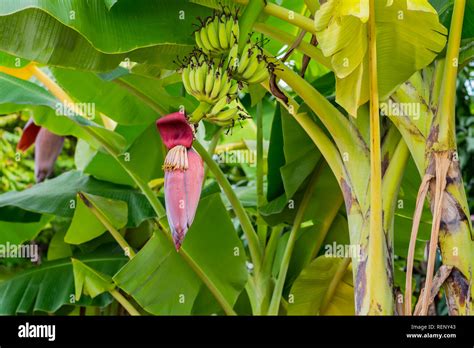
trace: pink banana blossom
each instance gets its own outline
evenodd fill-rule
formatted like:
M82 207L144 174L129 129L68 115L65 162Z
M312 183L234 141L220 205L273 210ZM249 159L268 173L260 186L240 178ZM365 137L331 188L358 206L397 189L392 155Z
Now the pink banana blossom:
M52 175L54 169L54 165L62 149L64 141L63 137L52 133L45 128L38 126L30 119L24 127L22 135L18 144L17 149L23 152L27 150L34 142L35 146L35 174L36 182L39 183Z
M193 132L191 127L188 123L184 114L177 112L161 118L156 122L157 127L163 141L168 150L164 163L164 183L165 199L167 216L176 250L179 251L185 236L194 219L200 197L202 184L204 176L204 168L202 159L196 151L192 148L193 137Z

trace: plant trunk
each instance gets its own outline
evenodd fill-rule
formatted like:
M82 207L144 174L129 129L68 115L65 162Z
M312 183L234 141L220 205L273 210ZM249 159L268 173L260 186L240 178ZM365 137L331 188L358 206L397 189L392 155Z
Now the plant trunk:
M443 196L439 235L438 240L443 264L454 267L445 283L445 288L448 306L450 315L469 315L470 311L470 286L472 278L471 257L472 231L467 204L459 163L457 159L455 151L450 151L449 156L450 160L450 166L446 178L446 188ZM434 208L433 199L436 185L435 180L432 180L429 187L429 191L431 205L431 209L434 215ZM433 154L429 159L429 165L426 172L433 175L435 171L434 167Z

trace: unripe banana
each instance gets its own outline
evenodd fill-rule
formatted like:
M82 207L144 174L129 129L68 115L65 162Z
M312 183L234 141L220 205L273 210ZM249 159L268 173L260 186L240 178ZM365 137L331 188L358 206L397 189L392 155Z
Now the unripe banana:
M235 44L235 39L234 39L232 30L234 25L234 21L231 17L225 21L225 26L228 43L228 46L231 47Z
M239 29L237 20L229 13L223 11L215 14L207 19L202 25L201 29L195 34L196 44L200 48L207 54L211 56L220 56L227 53L230 48L235 44L238 37Z
M225 49L229 48L229 38L226 31L226 16L222 14L221 18L217 17L218 18L219 36L220 47L224 49Z
M247 80L247 83L252 84L257 84L269 78L269 73L264 62L263 61L263 67L261 62L258 67L257 71L251 78Z
M233 119L234 119L237 114L237 108L232 108L222 111L210 118L209 117L210 120L223 121L229 121Z
M195 34L195 40L197 45L204 53L208 54L209 52L209 51L204 45L201 38L201 34L200 31L196 31Z
M246 68L243 72L241 76L242 76L242 79L247 80L251 78L255 73L256 72L259 65L259 62L256 56L257 55L252 55L249 60L249 62Z
M209 40L214 50L219 51L220 49L220 45L218 37L218 21L219 21L218 17L213 18L215 19L210 20L208 25L206 25L205 29L206 29Z
M204 91L204 85L206 81L206 76L208 68L207 64L202 64L202 65L198 67L195 76L195 83L197 92Z
M208 70L206 78L205 89L205 94L208 96L210 96L210 94L214 85L214 78L215 74L214 67L211 67L210 70Z
M252 52L253 54L251 42L247 43L243 50L238 66L237 71L240 74L244 72L249 62Z
M232 34L232 44L236 44L239 38L240 33L239 31L239 27L238 20L232 18L232 19L228 21L232 21L232 30L231 28Z
M212 99L217 99L217 97L221 89L222 81L222 79L221 74L216 74L214 80L214 85L212 89L209 97Z
M226 105L228 104L227 99L225 96L224 98L222 98L214 105L210 111L210 114L213 115L217 114L218 113L222 110L223 110Z
M231 71L236 71L238 67L239 62L238 51L238 45L233 45L229 53L227 61L227 68Z
M204 50L211 51L213 48L208 37L208 32L204 26L203 28L201 28L199 32L202 45L203 46L199 46L200 48ZM198 41L197 44L199 45Z
M189 77L189 69L190 68L186 67L182 69L182 78L183 84L187 92L187 93L192 94L193 91L192 90Z
M197 89L195 83L195 79L196 69L194 68L190 68L189 73L189 79L191 90L194 93L196 93Z

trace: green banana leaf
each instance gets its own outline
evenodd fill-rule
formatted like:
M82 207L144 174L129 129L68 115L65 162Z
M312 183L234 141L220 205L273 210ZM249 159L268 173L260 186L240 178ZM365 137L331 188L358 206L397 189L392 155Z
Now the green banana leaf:
M18 245L31 240L43 229L52 218L52 216L42 215L40 220L37 222L16 222L0 221L0 245L4 245L7 243Z
M94 1L70 0L62 1L60 6L55 2L47 0L8 0L0 2L0 31L4 34L0 43L0 49L13 55L54 66L71 67L84 70L105 71L114 69L119 63L127 58L132 61L149 63L163 67L174 68L173 59L189 52L194 44L193 38L189 33L193 32L197 16L206 17L210 13L209 9L181 0L168 1L164 0L146 0L124 1L106 4L102 1Z
M75 287L75 299L79 301L83 294L95 298L99 295L114 289L115 285L111 276L98 271L90 267L83 262L73 258L71 260L73 268Z
M95 195L85 193L81 193L85 199L81 199L78 194L76 201L77 202L73 218L64 238L65 242L71 244L81 244L91 240L103 234L107 229L91 210L94 209L116 229L120 229L127 224L128 214L128 207L125 201L118 200L114 200ZM87 200L87 203L83 200Z
M153 314L160 315L182 315L191 313L196 302L202 283L200 279L176 251L172 243L161 232L157 232L140 251L114 278L119 287L133 297L144 309ZM200 200L196 217L187 235L182 247L200 268L208 279L231 305L235 303L247 281L247 273L244 248L234 229L230 218L218 194L212 194ZM213 305L209 307L207 314L212 314L215 307L215 300L211 298Z
M128 208L128 218L127 227L137 227L144 221L155 216L154 211L143 194L128 187L97 180L87 175L84 175L77 171L69 171L55 178L33 186L31 188L21 191L13 191L0 195L0 220L7 221L23 221L25 211L43 214L49 214L64 217L73 217L76 204L76 194L79 192L84 192L116 200L126 201Z
M29 269L14 275L8 279L0 283L0 315L29 314L37 312L43 312L52 313L58 311L61 307L66 305L89 306L96 306L103 307L111 303L112 297L108 294L104 294L99 296L93 300L87 297L82 297L79 301L75 298L73 266L70 258L49 262L45 262L41 266ZM126 263L126 257L122 255L115 255L108 250L108 252L98 252L77 258L90 267L105 274L112 275L120 269Z
M25 109L33 111L31 112L36 124L47 128L52 132L59 135L72 135L84 139L92 144L97 148L100 148L101 143L85 131L87 130L95 134L95 136L106 141L110 148L118 154L122 152L125 145L125 140L119 135L111 131L104 128L98 124L88 120L84 117L75 115L71 115L59 106L63 105L46 90L33 83L0 73L0 112L5 108L12 113L12 105L16 105L15 108L17 111Z

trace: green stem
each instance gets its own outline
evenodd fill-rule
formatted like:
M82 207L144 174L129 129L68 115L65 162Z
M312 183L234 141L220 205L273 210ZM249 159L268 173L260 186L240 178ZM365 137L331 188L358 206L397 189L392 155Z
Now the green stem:
M289 98L288 106L280 99L278 99L281 105L287 109L312 140L327 162L338 181L340 184L340 179L345 176L345 170L341 155L336 147L326 134L306 112L297 113L299 106L293 99ZM270 91L269 83L262 83L262 86L269 91Z
M130 315L135 316L139 316L141 315L135 308L119 291L115 289L109 291L109 292L117 301L119 303L125 308Z
M223 128L220 128L213 136L208 148L208 152L211 157L213 156L215 152L220 139L221 133L222 135ZM206 164L204 175L204 178L207 178L209 170L209 168Z
M316 0L304 0L306 6L309 10L312 16L314 16L315 12L319 9L320 6L318 1Z
M455 120L456 79L457 80L459 53L466 0L455 0L449 33L449 37L443 76L443 81L440 93L442 97L436 117L436 120L439 125L439 132L436 149L438 151L456 149Z
M275 70L275 74L288 84L303 100L312 110L321 121L330 133L336 144L339 154L336 158L339 163L342 156L346 159L342 168L344 175L337 175L338 173L334 171L334 159L326 154L326 149L319 147L317 143L318 139L314 139L306 126L302 126L318 147L325 158L338 179L339 185L342 177L350 184L361 207L363 212L367 212L369 205L367 197L367 188L369 181L370 169L369 152L368 147L360 133L354 124L347 118L308 82L287 67L283 64L279 64ZM311 120L311 127L314 129L315 122Z
M211 171L214 175L217 181L226 195L234 210L234 212L239 220L243 231L247 239L251 257L254 267L256 276L260 271L262 255L261 254L258 237L246 212L226 177L205 149L199 142L195 141L193 145L194 149L198 152Z
M292 253L297 239L296 236L304 217L307 208L311 199L318 178L320 174L323 162L320 161L315 170L310 181L297 212L295 218L290 234L284 253L281 263L278 276L268 311L268 315L277 315L281 301L283 289Z
M313 20L300 14L293 11L277 5L273 3L267 2L267 5L262 10L267 14L276 17L290 24L295 25L304 30L311 33L315 33L315 25ZM245 5L249 3L249 0L234 0L234 2Z
M263 23L258 22L254 24L254 29L263 34L267 36L291 47L292 44L296 41L297 37L286 32L276 27ZM320 49L302 40L296 49L300 51L314 60L321 64L328 69L332 70L331 62L330 58L324 56Z
M264 187L264 167L263 144L263 111L262 102L260 101L257 105L256 115L257 121L257 154L256 158L257 164L257 175L256 179L257 199L257 232L259 237L260 243L262 248L264 248L266 241L267 228L265 223L260 213L261 207L265 204Z
M272 266L278 243L281 234L284 229L283 225L275 226L272 230L269 241L265 249L265 253L263 263L263 273L269 276L272 269Z
M239 41L238 39L239 52L242 51L247 41L247 37L249 34L253 25L258 18L261 12L265 6L265 0L250 0L248 3L239 19Z

